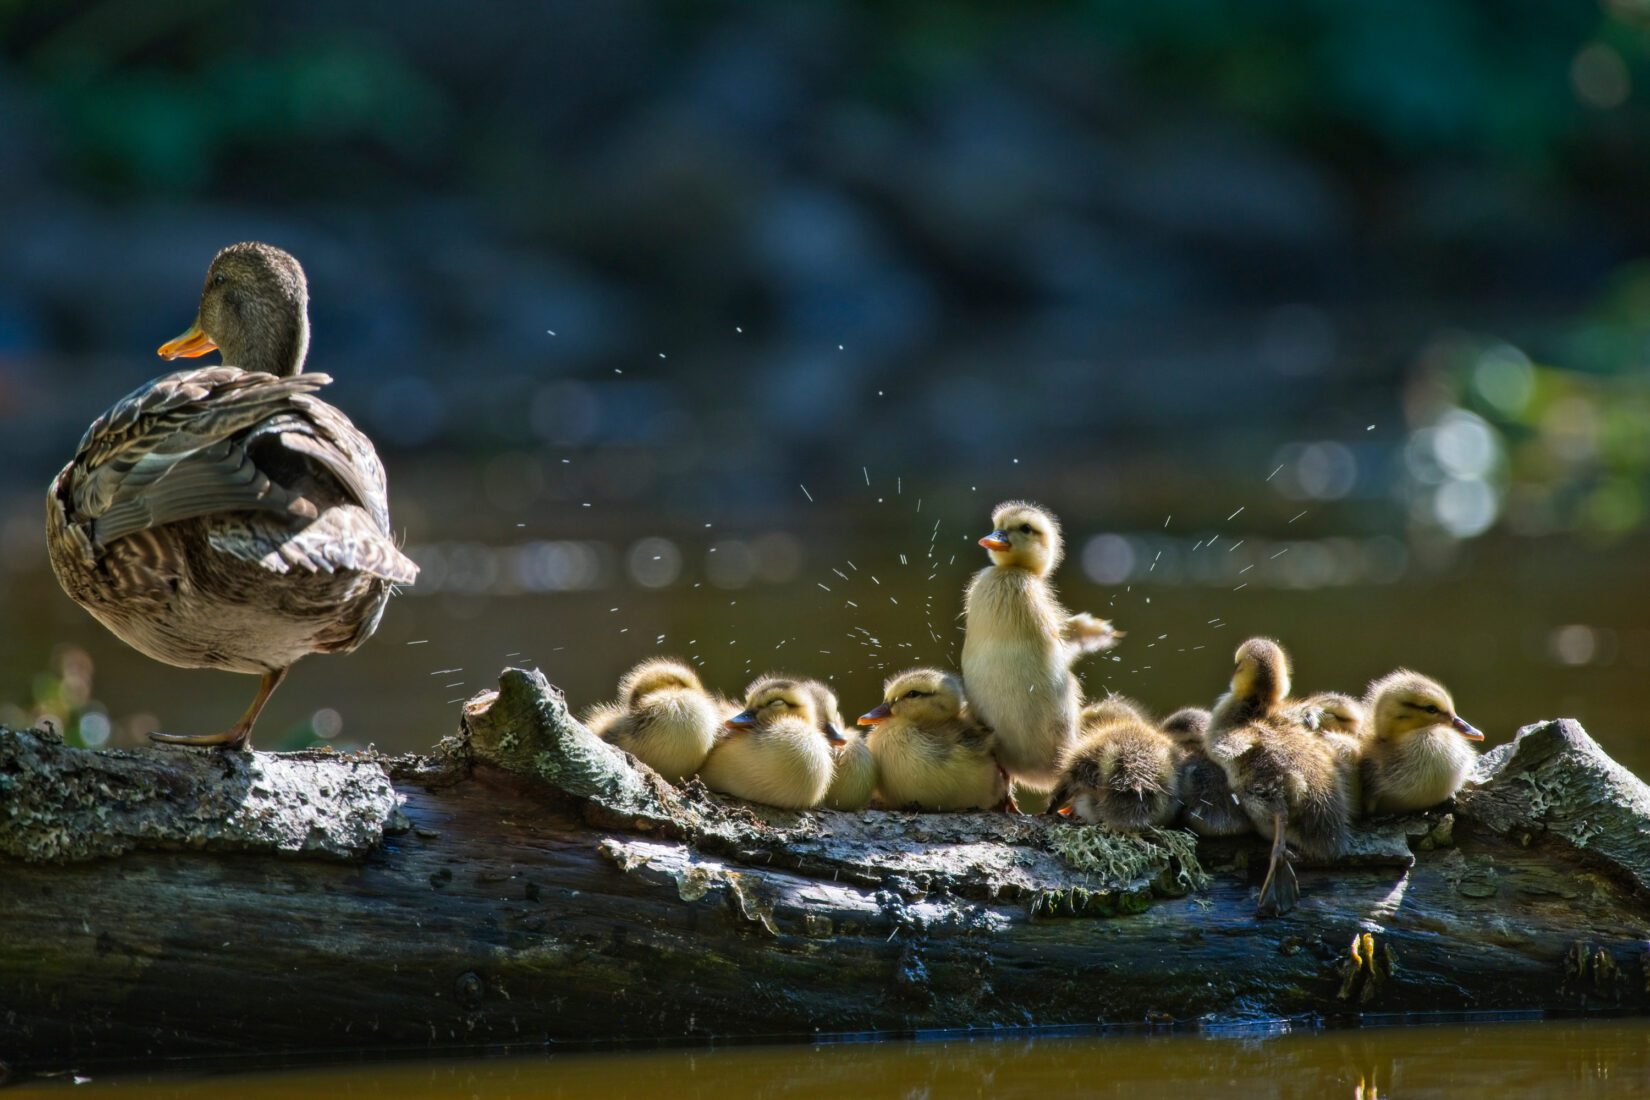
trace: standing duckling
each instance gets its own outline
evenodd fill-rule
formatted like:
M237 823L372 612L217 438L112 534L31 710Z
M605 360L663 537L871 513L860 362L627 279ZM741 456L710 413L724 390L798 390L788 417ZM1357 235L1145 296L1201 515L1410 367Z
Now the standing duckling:
M1211 838L1237 836L1253 832L1253 825L1233 794L1224 770L1209 757L1204 744L1212 713L1202 708L1186 707L1176 711L1163 721L1162 729L1176 745L1179 755L1177 765L1176 788L1184 826L1201 836Z
M209 266L194 325L158 350L167 360L222 351L223 364L176 372L153 380L116 403L89 427L72 458L49 487L46 537L51 564L64 591L131 647L156 660L179 667L210 668L261 676L260 687L243 715L224 731L207 734L152 733L155 742L251 750L254 722L293 664L308 653L352 652L373 634L396 585L412 585L419 568L400 551L390 523L385 474L372 443L342 412L314 395L331 378L303 371L309 343L307 280L295 257L266 244L247 242L221 249Z
M1478 755L1469 742L1482 740L1484 734L1456 714L1453 700L1443 686L1423 675L1400 669L1371 684L1365 702L1374 722L1365 742L1361 772L1363 809L1369 813L1396 813L1426 809L1452 798L1473 770Z
M1108 647L1116 637L1086 622L1073 626L1073 617L1059 604L1049 579L1062 557L1061 531L1053 515L1027 502L1007 502L993 511L994 532L979 540L993 563L974 577L965 596L966 629L961 665L974 717L997 732L997 757L1012 777L1031 788L1046 790L1057 781L1063 756L1076 738L1081 692L1069 666L1082 651Z
M1303 854L1316 859L1334 859L1344 850L1350 813L1346 777L1332 749L1320 737L1289 718L1283 706L1291 683L1287 656L1275 641L1253 637L1239 646L1229 692L1215 705L1207 735L1209 757L1222 767L1234 794L1258 832L1272 840L1270 863L1256 904L1259 915L1287 913L1299 896L1287 846L1292 841Z
M811 679L800 682L813 693L823 732L830 744L833 761L833 777L823 803L826 808L847 811L864 810L869 804L877 785L876 763L865 740L857 729L848 729L841 716L837 696L826 683Z
M584 716L584 722L596 735L639 758L669 782L678 783L699 771L715 743L730 704L707 693L697 673L685 663L671 658L655 658L637 664L619 681L617 701L595 707Z
M1006 807L1009 781L993 754L994 734L969 717L962 683L954 675L937 669L917 668L900 673L885 682L884 702L857 719L860 725L872 728L867 740L877 766L878 790L882 803L891 808L930 811L986 810Z
M1138 707L1130 701L1116 696L1087 705L1082 713L1084 733L1069 754L1049 804L1052 812L1068 813L1082 821L1124 831L1135 831L1171 823L1177 810L1174 742L1146 719Z
M699 773L708 788L748 800L788 809L808 809L821 804L830 786L834 770L831 749L822 725L816 693L800 681L780 678L764 678L752 684L746 695L746 709L726 720L725 732L710 753Z

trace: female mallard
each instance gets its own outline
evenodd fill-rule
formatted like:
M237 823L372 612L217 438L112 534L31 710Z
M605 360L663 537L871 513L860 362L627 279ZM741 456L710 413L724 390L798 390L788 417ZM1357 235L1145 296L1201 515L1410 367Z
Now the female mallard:
M250 749L253 723L291 665L309 652L351 652L373 634L394 585L413 583L419 568L399 551L390 532L384 472L372 444L341 412L312 395L331 378L301 373L308 348L307 285L296 259L269 245L243 242L220 251L209 267L195 324L158 350L167 359L221 350L225 364L168 374L135 390L96 420L48 491L46 536L54 572L66 593L133 648L166 664L260 674L262 683L248 710L225 732L198 736L152 734L159 742Z

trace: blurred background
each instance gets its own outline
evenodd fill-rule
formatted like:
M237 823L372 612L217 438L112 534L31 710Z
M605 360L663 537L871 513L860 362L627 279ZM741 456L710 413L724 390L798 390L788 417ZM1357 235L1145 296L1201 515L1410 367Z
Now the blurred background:
M1441 678L1494 745L1532 720L1574 714L1640 775L1650 771L1643 715L1650 691L1650 0L1487 5L1464 0L1034 3L458 4L292 0L282 4L0 1L0 721L51 720L82 744L136 744L150 728L200 732L228 724L254 692L252 678L169 669L131 652L57 590L43 549L42 492L94 415L165 367L152 350L191 321L206 264L221 245L260 238L294 251L311 274L314 367L337 377L328 395L376 439L389 468L394 517L423 573L357 655L304 661L264 715L259 745L429 746L505 664L540 665L579 708L605 696L625 666L659 650L692 657L723 691L775 668L832 678L850 714L873 705L890 670L958 657L960 597L998 499L1034 497L1065 521L1064 599L1129 631L1117 653L1084 665L1085 682L1167 708L1216 696L1244 635L1270 632L1292 649L1301 687L1355 689L1401 662Z

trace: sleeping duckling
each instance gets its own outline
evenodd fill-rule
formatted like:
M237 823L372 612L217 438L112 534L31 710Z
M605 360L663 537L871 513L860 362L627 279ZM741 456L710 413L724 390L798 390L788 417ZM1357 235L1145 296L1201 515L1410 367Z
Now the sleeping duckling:
M913 807L920 811L988 810L1006 806L1009 781L993 755L994 734L968 716L962 683L955 675L935 669L917 668L900 673L885 682L884 702L859 718L858 724L872 728L867 740L877 766L880 800L892 809Z
M1347 780L1349 804L1355 814L1361 809L1361 760L1364 749L1365 709L1361 701L1338 692L1321 692L1303 699L1294 709L1292 717L1317 733L1333 750Z
M1223 696L1212 713L1207 738L1209 757L1223 769L1234 794L1258 832L1272 840L1271 857L1256 907L1260 915L1284 914L1292 907L1299 893L1286 844L1291 842L1312 859L1334 859L1344 850L1350 811L1346 778L1333 750L1321 738L1288 717L1284 704L1291 683L1288 657L1277 643L1265 638L1251 638L1239 647L1229 693Z
M746 696L746 709L725 721L725 731L698 773L709 789L749 800L787 809L807 809L821 804L830 786L834 769L830 744L824 734L815 692L796 680L765 677L752 685Z
M1452 698L1441 684L1409 670L1398 670L1371 684L1365 702L1374 720L1365 741L1361 772L1363 809L1369 813L1399 813L1429 808L1452 798L1473 770L1478 755L1468 742L1483 740L1483 733L1457 715Z
M1009 774L1029 788L1047 789L1058 780L1062 757L1077 735L1080 689L1069 668L1095 630L1082 623L1073 627L1073 617L1059 604L1048 578L1061 560L1062 546L1059 524L1051 514L1023 501L1000 504L992 516L995 529L979 541L988 550L992 564L975 575L965 595L966 628L961 665L970 705L977 719L997 732L997 757Z
M811 679L800 682L813 692L822 730L830 744L833 760L833 777L823 803L826 808L848 811L863 810L868 806L877 785L876 763L865 740L856 729L847 729L841 716L837 697L827 684Z
M1177 765L1176 789L1185 827L1204 837L1230 837L1254 832L1253 826L1233 795L1224 770L1209 757L1205 745L1205 736L1211 717L1210 711L1200 708L1187 707L1177 711L1164 720L1161 728L1175 743L1180 756Z
M731 705L707 692L695 671L683 662L667 658L657 658L640 662L619 681L617 700L596 706L585 714L584 722L596 735L639 758L669 782L678 783L700 770L715 743L724 718Z
M1178 808L1175 792L1175 742L1149 722L1132 702L1116 696L1087 705L1083 712L1083 735L1069 754L1050 803L1051 811L1070 814L1085 822L1101 824L1128 832L1171 823Z

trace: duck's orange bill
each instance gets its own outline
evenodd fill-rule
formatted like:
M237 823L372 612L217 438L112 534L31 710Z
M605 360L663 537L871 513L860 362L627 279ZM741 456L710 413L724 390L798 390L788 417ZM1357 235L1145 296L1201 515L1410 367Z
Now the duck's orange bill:
M724 724L729 730L745 730L754 727L756 723L755 713L751 710L745 710L727 719Z
M987 549L1001 552L1010 550L1012 546L1005 532L998 530L978 540L979 545Z
M197 321L184 333L160 346L157 350L158 355L169 360L181 357L197 357L218 349L217 345L204 332Z
M1468 740L1479 741L1484 740L1484 734L1475 727L1458 716L1452 719L1452 724L1455 730Z
M1072 806L1068 805L1059 808L1056 812L1059 816L1069 817L1073 815L1074 811Z
M859 726L874 726L883 722L890 718L892 713L889 705L884 703L856 719Z

